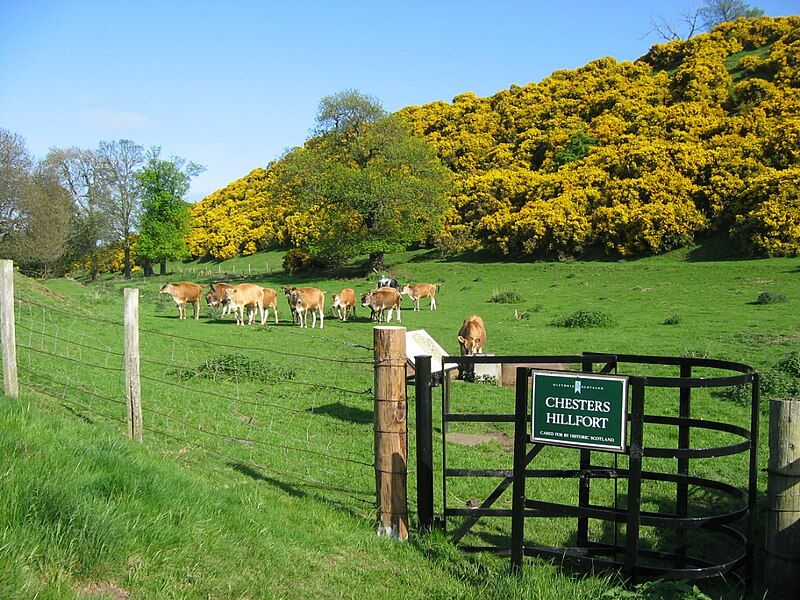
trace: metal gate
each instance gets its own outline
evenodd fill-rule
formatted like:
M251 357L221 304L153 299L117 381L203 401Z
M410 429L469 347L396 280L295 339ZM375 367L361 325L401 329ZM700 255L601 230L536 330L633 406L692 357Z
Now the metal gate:
M466 552L488 551L511 556L512 570L520 570L524 556L546 557L593 567L619 568L633 581L642 576L692 580L730 574L749 587L752 581L759 408L759 374L745 364L703 358L646 356L598 353L576 355L447 357L441 371L431 373L429 357L415 357L418 517L422 528L434 524L433 434L431 399L433 387L442 388L441 522L453 541ZM607 452L587 448L575 449L575 468L533 468L534 462L545 460L550 447L530 440L531 401L528 377L537 369L522 366L517 369L514 413L453 412L450 407L450 382L445 365L469 369L480 363L566 363L576 365L575 373L619 373L628 375L629 395L625 451L627 468L620 468L614 453L613 466L597 464ZM514 423L512 469L466 468L451 465L446 453L449 423ZM692 416L692 391L702 388L724 388L732 386L750 387L750 427ZM535 543L524 526L528 519L567 517L575 520L574 544L560 548ZM692 461L739 455L748 475L747 490L715 478L690 475ZM448 480L479 477L498 479L496 487L475 507L449 506L447 502ZM510 518L511 532L506 544L468 545L461 542L480 519ZM575 480L577 503L544 501L529 494L529 481L546 482L555 479ZM717 560L695 556L687 531L705 531L720 535L729 557ZM674 501L672 510L642 510L642 482L674 484ZM648 389L654 403L659 389L677 391L677 414L655 414L647 411ZM724 510L702 515L693 510L692 494L716 493L730 500ZM640 527L669 531L674 544L670 550L644 548L640 543ZM655 447L644 444L650 427L666 426L678 429L676 447ZM605 505L590 501L593 480L614 480L613 502ZM600 542L590 536L590 520L598 520L613 526L614 542ZM703 431L728 433L734 440L726 445L703 446ZM647 465L668 458L674 466L671 473ZM625 507L620 509L617 482L624 482L627 489ZM497 500L511 489L511 508L496 507ZM677 371L676 375L641 375L641 371ZM449 523L455 516L463 520L452 530Z

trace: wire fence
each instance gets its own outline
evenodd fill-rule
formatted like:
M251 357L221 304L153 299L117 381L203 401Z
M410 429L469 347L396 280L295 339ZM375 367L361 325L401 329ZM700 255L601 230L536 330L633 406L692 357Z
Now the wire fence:
M215 468L232 469L245 476L286 486L356 510L366 510L375 504L372 402L373 351L365 345L290 328L252 328L247 331L264 331L264 337L242 343L212 324L207 339L172 331L176 319L165 324L149 318L146 326L139 328L141 389L145 441L175 453L196 469L215 463ZM116 428L126 425L126 413L123 321L84 307L75 308L29 295L15 296L19 382L49 407L92 422L102 421Z

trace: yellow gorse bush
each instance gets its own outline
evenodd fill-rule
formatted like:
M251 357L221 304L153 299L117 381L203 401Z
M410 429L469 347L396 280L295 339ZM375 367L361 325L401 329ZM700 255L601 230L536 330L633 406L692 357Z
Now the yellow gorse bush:
M623 257L662 252L691 243L700 232L727 233L755 255L794 255L800 253L798 174L800 166L800 17L757 18L724 23L711 32L688 40L656 45L637 62L621 62L605 57L578 69L557 71L540 82L511 87L485 99L466 92L451 101L403 108L399 113L415 135L428 139L454 176L454 187L439 232L424 242L434 244L445 254L482 246L499 253L551 258L578 254L592 246ZM194 256L227 257L275 245L312 246L319 232L337 228L344 233L360 226L356 219L331 221L320 207L299 213L291 198L276 197L271 185L273 167L256 170L193 206L193 227L189 243Z

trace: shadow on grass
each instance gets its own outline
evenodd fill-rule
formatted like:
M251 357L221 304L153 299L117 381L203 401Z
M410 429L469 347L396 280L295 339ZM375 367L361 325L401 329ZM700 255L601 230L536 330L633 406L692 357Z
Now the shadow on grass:
M237 462L228 463L228 465L236 471L253 479L266 482L278 488L291 496L301 498L308 497L309 494L293 485L279 480L264 474L245 464Z
M351 407L337 401L333 403L319 407L306 409L306 412L317 414L322 414L342 421L359 424L373 424L373 412L364 409Z

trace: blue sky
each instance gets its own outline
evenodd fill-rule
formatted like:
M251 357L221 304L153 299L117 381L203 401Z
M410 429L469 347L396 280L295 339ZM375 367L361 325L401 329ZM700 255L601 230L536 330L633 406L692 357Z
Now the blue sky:
M686 1L469 1L260 1L112 1L0 0L0 126L26 137L29 149L40 158L52 147L95 148L100 140L130 139L145 146L160 145L166 155L175 154L207 166L206 172L196 179L188 198L194 201L274 159L307 138L321 97L352 87L376 96L390 112L407 105L446 100L468 90L485 97L510 86L540 80L556 70L573 68L603 56L633 61L660 40L647 34L652 14L672 18L697 3ZM798 14L798 1L765 0L750 2L770 15Z

